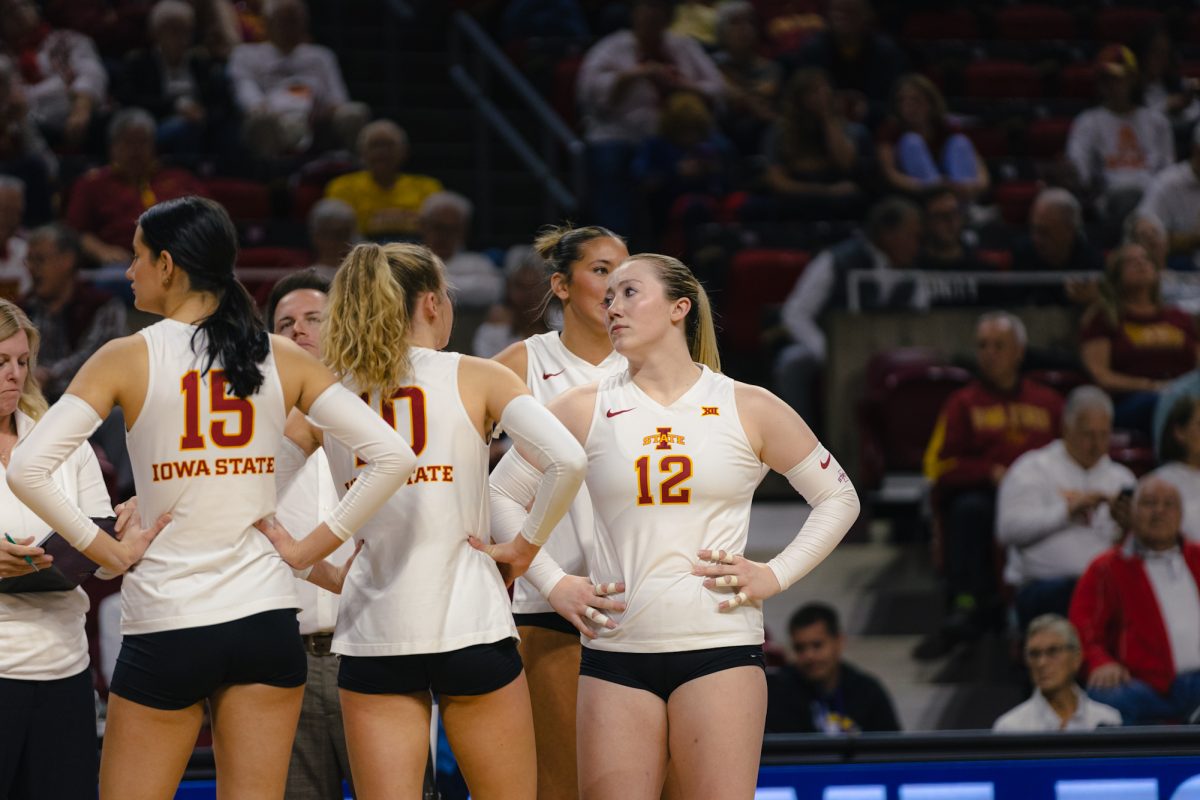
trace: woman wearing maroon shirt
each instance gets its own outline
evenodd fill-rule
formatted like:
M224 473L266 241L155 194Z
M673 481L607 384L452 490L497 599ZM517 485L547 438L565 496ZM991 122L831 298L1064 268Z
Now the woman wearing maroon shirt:
M1167 382L1196 367L1200 354L1194 321L1186 312L1162 303L1159 269L1141 245L1125 244L1113 253L1109 260L1099 299L1084 315L1081 336L1081 358L1095 383L1113 395L1115 403L1114 427L1148 431L1158 393Z

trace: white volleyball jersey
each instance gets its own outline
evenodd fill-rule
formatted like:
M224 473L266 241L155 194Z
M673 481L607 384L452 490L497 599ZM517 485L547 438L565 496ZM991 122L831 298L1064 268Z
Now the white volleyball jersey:
M565 347L558 332L553 331L526 338L527 370L526 382L535 398L544 405L570 388L597 382L607 375L626 368L625 358L613 350L599 365L594 365L579 357ZM582 488L570 509L554 529L543 549L570 575L587 575L586 553L592 548L594 522L589 495ZM522 577L515 582L512 606L513 613L538 613L553 612L552 607L533 585Z
M663 407L638 388L627 371L610 376L601 382L585 449L589 458L586 482L596 516L595 545L589 564L593 582L625 581L626 612L611 615L618 625L615 630L599 629L597 639L583 641L590 648L626 652L666 652L763 643L762 609L750 605L720 612L717 605L732 594L704 588L703 578L690 574L703 548L742 554L746 546L753 493L767 469L750 446L738 416L733 380L704 368L699 380L671 406Z
M149 351L148 389L143 408L126 436L142 519L148 523L169 510L173 519L146 551L144 558L124 577L122 592L122 633L135 634L216 624L275 609L296 608L292 573L253 523L275 511L275 457L280 447L285 417L284 398L272 352L261 365L265 377L258 392L242 400L228 392L220 361L203 374L205 336L201 333L192 347L196 326L167 319L141 330Z
M377 391L364 399L405 437L419 460L411 479L355 535L366 542L344 583L332 650L354 656L378 656L444 652L516 636L505 587L493 559L468 545L469 533L484 538L489 530L488 482L488 448L462 403L457 379L461 355L414 347L410 349L412 369L408 380L382 400ZM325 436L325 451L337 489L343 495L364 466L349 449L332 437Z

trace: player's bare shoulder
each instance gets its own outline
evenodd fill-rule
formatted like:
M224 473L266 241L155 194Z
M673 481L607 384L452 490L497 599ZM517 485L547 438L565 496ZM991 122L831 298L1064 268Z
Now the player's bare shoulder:
M495 356L492 360L507 367L523 381L526 379L528 367L528 352L526 341L522 340L511 344Z
M571 388L556 397L547 404L547 408L556 415L580 442L585 444L598 398L599 382L594 382Z

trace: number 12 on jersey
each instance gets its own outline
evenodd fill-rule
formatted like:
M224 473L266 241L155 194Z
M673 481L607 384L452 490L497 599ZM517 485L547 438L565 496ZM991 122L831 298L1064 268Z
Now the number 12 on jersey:
M690 503L691 489L680 485L692 477L693 472L691 458L685 455L671 455L660 458L658 469L659 473L666 476L660 481L658 490L660 504L666 505ZM655 499L650 486L651 456L642 456L635 461L638 485L638 493L637 502L639 506L654 505Z

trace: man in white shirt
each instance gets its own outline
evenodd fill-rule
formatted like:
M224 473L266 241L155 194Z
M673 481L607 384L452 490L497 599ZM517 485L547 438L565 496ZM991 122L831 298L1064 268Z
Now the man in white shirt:
M27 293L33 284L26 261L28 245L19 232L24 211L25 185L20 179L0 174L0 298L16 301Z
M305 151L312 145L314 136L326 136L331 144L349 149L371 114L365 104L351 102L335 56L328 48L308 42L308 12L303 0L267 0L264 10L268 42L237 44L230 57L228 71L237 103L245 116L245 137L248 145L259 157L272 157Z
M1082 661L1081 648L1078 633L1068 620L1058 614L1044 614L1030 622L1026 636L1025 657L1035 689L1031 698L1002 715L994 724L993 731L1004 733L1025 733L1091 730L1101 726L1121 726L1121 714L1114 708L1091 700L1078 685L1076 680Z
M295 586L300 606L298 621L308 661L308 676L287 779L285 798L289 800L341 800L343 780L352 785L337 686L338 660L330 650L338 609L338 596L299 579ZM288 337L313 355L320 358L320 325L327 299L329 281L310 268L284 277L272 290L267 307L272 332ZM323 450L318 449L278 500L276 516L286 529L299 532L311 530L339 501ZM344 562L353 553L354 543L351 538L329 557L332 563Z
M1122 45L1109 45L1097 55L1097 79L1102 104L1078 115L1071 126L1066 145L1067 156L1084 190L1098 194L1098 207L1116 225L1132 210L1155 175L1174 162L1174 145L1170 123L1164 115L1139 104L1137 97L1137 61L1132 51Z
M1167 232L1170 254L1190 257L1200 268L1200 125L1194 131L1191 151L1189 159L1168 166L1156 175L1148 188L1138 209L1138 213L1150 215L1161 221Z
M873 272L878 280L862 283L861 306L862 310L892 308L923 309L930 304L924 284L896 278L889 270L911 268L920 252L922 229L921 211L916 205L905 199L889 198L878 203L869 213L865 224L866 236L855 236L820 253L808 264L788 296L781 312L781 323L794 342L782 350L775 364L776 392L814 426L812 387L826 360L827 345L821 319L828 310L847 308L849 273L859 271Z
M1112 402L1106 393L1094 386L1081 386L1070 392L1063 412L1063 438L1020 456L1005 474L999 486L996 523L997 541L1008 548L1005 579L1017 587L1016 608L1022 630L1037 616L1053 613L1066 616L1076 581L1093 559L1114 544L1121 532L1109 509L1124 489L1133 489L1137 479L1130 470L1107 456L1112 427Z

